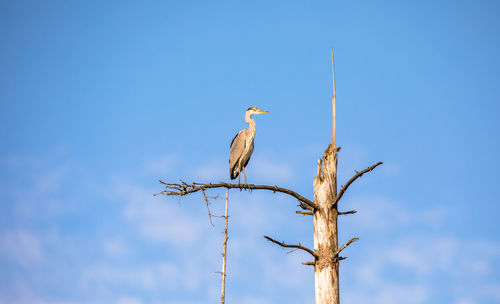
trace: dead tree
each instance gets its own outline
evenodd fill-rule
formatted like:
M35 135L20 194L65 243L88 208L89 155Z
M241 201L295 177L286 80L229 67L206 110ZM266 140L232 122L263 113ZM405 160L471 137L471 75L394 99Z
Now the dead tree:
M168 183L160 181L166 189L157 194L172 196L184 196L201 191L206 198L205 191L216 188L248 190L265 190L287 194L298 200L301 210L295 212L304 215L312 215L314 227L314 250L299 244L289 244L274 239L268 236L264 236L267 240L284 248L291 248L304 251L311 255L312 260L302 264L314 266L315 276L315 304L339 304L339 262L344 259L339 253L359 238L352 238L340 247L338 243L338 233L337 220L339 215L355 214L355 210L343 212L338 212L338 204L350 185L364 174L373 170L383 162L378 162L363 170L358 172L351 178L337 192L337 162L340 149L335 143L335 79L333 53L332 49L333 88L332 107L332 142L325 151L322 157L318 159L317 175L313 180L314 192L312 201L294 191L281 187L268 185L240 184L233 184L224 182L216 183L204 183L194 182L189 184L183 181L179 183Z

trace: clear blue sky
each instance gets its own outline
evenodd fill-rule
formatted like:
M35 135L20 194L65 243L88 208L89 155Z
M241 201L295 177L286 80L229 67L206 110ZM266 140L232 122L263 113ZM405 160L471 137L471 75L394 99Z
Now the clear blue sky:
M356 236L361 239L346 249L341 271L341 303L423 303L486 304L500 302L499 172L500 28L500 4L496 1L226 1L183 1L0 1L0 303L22 304L133 304L214 303L218 300L223 222L211 228L201 195L180 199L151 196L162 189L156 180L227 181L229 144L235 133L244 126L244 109L254 105L271 112L257 117L256 149L247 169L248 182L275 184L294 189L311 198L317 158L321 156L331 137L331 81L330 46L335 48L337 97L337 143L342 146L339 164L339 184L354 172L382 159L385 164L352 186L340 206L342 210L357 209L358 214L340 219L340 241ZM313 270L299 263L310 258L301 252L287 253L261 238L265 234L290 242L312 246L312 219L295 215L296 201L282 195L258 192L250 193L230 192L230 228L227 297L229 303L257 304L280 303L314 303ZM213 201L214 213L222 214L223 200Z

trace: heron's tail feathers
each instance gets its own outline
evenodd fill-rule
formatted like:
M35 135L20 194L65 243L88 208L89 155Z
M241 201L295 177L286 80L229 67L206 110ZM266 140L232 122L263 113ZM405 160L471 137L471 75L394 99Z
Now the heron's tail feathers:
M235 169L237 168L235 166L234 168L230 168L230 176L231 180L233 180L237 178L239 174L239 171Z

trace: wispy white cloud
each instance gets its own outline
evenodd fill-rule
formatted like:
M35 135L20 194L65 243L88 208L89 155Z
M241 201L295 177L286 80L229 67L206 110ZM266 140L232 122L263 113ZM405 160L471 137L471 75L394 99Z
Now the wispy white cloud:
M66 300L44 299L39 297L27 296L23 296L15 299L7 298L0 298L0 304L105 304L109 303L118 304L138 304L147 303L136 297L126 296L121 297L119 296L114 299L85 301L87 300ZM158 302L154 302L151 304L163 304Z
M494 288L500 284L495 278L490 275L492 270L500 264L499 244L491 241L463 240L453 237L410 235L379 244L371 243L370 250L377 254L367 255L368 259L356 263L352 268L351 273L355 286L349 286L345 291L347 303L365 302L376 303L425 303L431 298L438 297L439 293L434 286L439 283L442 290L451 289L456 296L457 303L480 303L484 301L492 301L500 297L500 291ZM393 274L398 274L405 280L396 280ZM488 291L484 290L484 286L493 286ZM466 290L457 286L467 286Z
M458 299L453 303L456 304L475 304L480 303L475 301L475 300L468 297L463 297L465 298Z
M244 304L268 304L273 303L268 300L261 297L255 296L251 297L251 296L247 297L246 297L240 300L239 303Z
M356 215L344 220L347 224L348 229L356 230L373 238L368 247L371 254L365 253L362 260L350 261L348 268L349 272L344 275L350 283L343 290L345 303L424 303L443 296L454 299L455 303L494 303L500 292L491 287L488 292L484 290L484 286L499 286L498 275L500 260L500 243L493 240L486 240L475 237L467 237L445 234L445 228L454 211L439 205L429 208L416 208L409 210L407 205L382 197L365 197L355 197L343 203L359 211ZM376 237L384 234L387 237Z
M71 161L66 148L59 148L45 155L32 155L10 156L0 159L0 164L4 165L3 169L11 174L12 178L6 181L4 185L0 185L1 189L0 196L6 202L10 202L8 209L11 215L21 222L34 220L44 218L57 217L74 207L75 198L69 197L65 197L61 194L69 190L66 186L75 182L71 179L78 174L78 187L72 186L72 190L79 188L87 182L87 177L74 162Z
M87 267L83 270L82 277L84 284L90 288L101 288L106 285L110 287L120 285L126 287L131 287L148 290L154 290L160 288L164 288L172 290L179 286L180 281L176 280L182 275L182 270L177 265L165 263L156 264L152 264L140 266L139 265L119 266L109 264L97 265Z
M342 301L347 304L363 303L384 304L395 304L406 303L413 304L424 303L428 300L429 294L428 289L420 284L411 284L407 285L399 284L393 284L385 281L381 281L385 284L380 284L373 288L362 287L357 290L349 289L349 291L342 294Z
M144 303L195 303L216 301L219 295L220 252L222 244L221 221L216 219L216 229L209 226L204 201L200 196L184 197L179 205L177 199L151 196L160 189L147 187L133 180L119 175L112 184L102 186L110 199L121 204L112 204L124 231L133 233L115 238L108 235L98 236L95 260L83 259L78 247L67 238L61 239L57 233L51 237L26 229L4 230L0 235L0 255L17 263L45 263L47 259L46 249L57 255L51 260L71 256L71 260L80 261L75 267L77 287L105 298L102 302L69 302L40 299L36 290L29 281L20 282L17 295L26 294L30 296L15 298L0 297L0 303L48 303L96 304L107 303L127 304ZM374 237L408 229L411 233L401 234L370 243L370 251L377 254L363 254L364 260L349 260L349 271L341 273L351 284L342 284L342 294L345 303L426 303L436 295L435 281L444 279L447 283L440 284L457 295L454 299L457 304L498 302L498 265L500 261L500 246L495 241L449 235L444 236L439 229L419 231L419 227L443 227L450 210L444 207L411 210L398 201L383 197L358 197L348 198L346 204L360 212L343 220L370 237ZM286 291L289 296L286 303L303 303L313 301L313 269L299 264L310 259L307 254L296 252L289 254L264 240L261 235L267 234L290 243L302 242L305 246L312 244L312 230L310 218L296 217L293 211L296 202L289 204L286 197L259 192L242 192L232 191L230 195L230 228L228 272L228 298L239 303L275 303L281 299L275 290ZM281 166L279 162L268 164L263 160L255 163L251 174L259 179L291 181L294 175L293 166ZM61 170L51 177L54 182L37 186L41 193L58 193L68 171ZM139 238L140 246L151 246L154 250L143 253L131 246L131 238ZM209 169L206 178L214 179L225 168L214 161L212 174ZM221 214L224 200L217 200L212 207L215 214ZM186 297L169 295L179 291L192 295ZM168 171L171 164L167 156L163 169ZM139 292L130 295L122 292L132 288ZM167 296L156 296L165 290L171 291ZM145 172L162 166L145 167ZM151 258L151 252L159 252L158 256ZM463 291L463 286L468 286L468 294ZM53 195L54 201L61 198L57 195ZM140 297L144 294L155 295L150 297Z
M500 263L500 244L492 241L459 239L455 237L423 236L411 236L402 240L387 251L387 256L391 263L407 268L415 274L413 275L426 276L440 274L446 274L455 279L459 279L466 274L470 278L479 278L486 277L494 267L495 263Z
M193 174L195 178L202 180L208 180L214 182L225 180L229 180L229 165L228 160L219 159L215 159L205 163L194 169L194 173Z
M22 265L27 266L35 262L41 262L44 257L43 247L37 235L26 230L5 230L0 236L0 255L4 255Z
M295 171L293 165L291 165L291 162L285 162L281 160L274 159L257 155L255 161L252 165L253 169L254 169L256 178L260 181L267 182L275 183L280 182L285 182L294 180L295 176Z
M163 155L149 160L145 162L144 167L145 172L157 175L163 176L171 172L179 163L181 159L180 155L170 153L170 154Z
M140 298L134 297L121 297L123 298L119 298L116 302L116 304L140 304L144 303Z
M164 197L153 197L152 194L158 189L148 189L135 185L123 182L116 184L116 193L120 199L126 202L123 212L124 218L137 226L144 237L157 241L189 244L199 240L206 225L205 221L202 223L199 218L191 216L185 209L179 208L173 201L165 202Z
M123 241L116 239L107 239L102 241L102 248L105 254L110 257L114 258L115 257L124 257L129 255L131 250Z
M453 215L453 211L441 205L437 205L430 208L421 208L417 210L409 210L405 204L389 198L381 196L356 196L341 203L340 209L354 209L359 212L348 219L356 229L377 230L386 230L404 227L409 227L422 225L424 227L441 227L446 219Z

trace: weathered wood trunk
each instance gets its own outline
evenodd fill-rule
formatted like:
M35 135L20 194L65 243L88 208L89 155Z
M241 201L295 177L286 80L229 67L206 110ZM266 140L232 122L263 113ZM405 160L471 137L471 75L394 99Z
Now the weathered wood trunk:
M325 152L323 158L318 160L318 173L314 180L314 202L318 208L313 214L314 228L314 248L317 255L317 259L315 265L315 294L316 304L339 304L339 263L335 256L338 248L337 227L337 222L338 212L337 207L334 203L337 193L337 148L330 145Z

